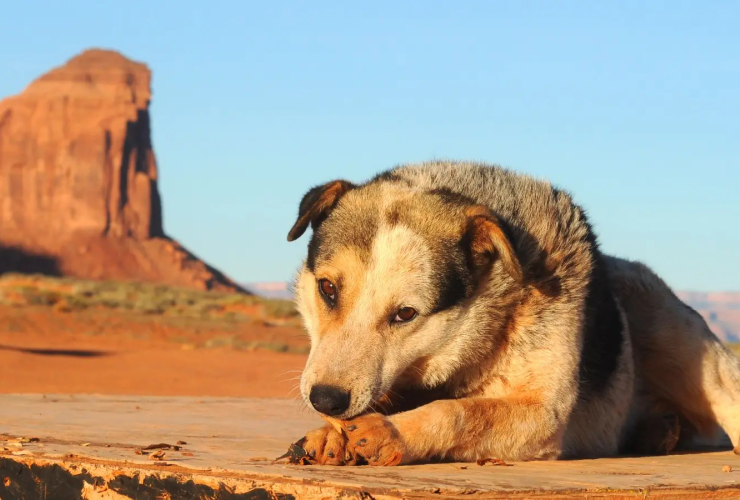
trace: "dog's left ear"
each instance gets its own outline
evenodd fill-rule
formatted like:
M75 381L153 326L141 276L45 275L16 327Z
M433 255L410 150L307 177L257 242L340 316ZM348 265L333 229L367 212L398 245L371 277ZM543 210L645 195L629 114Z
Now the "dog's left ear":
M503 222L486 208L482 206L471 206L465 212L467 219L467 231L466 236L468 240L473 261L476 268L481 268L495 261L495 259L500 259L505 270L517 283L523 283L523 272L518 258L515 252L507 229Z
M288 241L293 241L300 237L306 230L310 222L314 230L329 214L334 208L344 194L356 185L344 180L335 180L309 190L303 197L300 203L298 217L295 223L288 234Z

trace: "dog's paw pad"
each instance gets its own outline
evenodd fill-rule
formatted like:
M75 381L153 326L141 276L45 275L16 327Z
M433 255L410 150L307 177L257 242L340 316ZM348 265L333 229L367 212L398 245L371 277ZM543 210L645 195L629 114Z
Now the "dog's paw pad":
M353 451L355 456L363 458L369 465L382 466L391 466L400 464L404 454L404 446L396 429L388 419L378 414L371 414L359 417L346 424L344 428L349 438L349 448Z

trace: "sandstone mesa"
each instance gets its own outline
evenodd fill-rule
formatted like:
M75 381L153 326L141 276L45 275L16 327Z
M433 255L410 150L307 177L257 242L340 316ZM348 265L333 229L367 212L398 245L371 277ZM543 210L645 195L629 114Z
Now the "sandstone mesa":
M150 131L151 72L146 65L129 59L115 51L90 49L74 57L63 66L53 69L33 82L20 94L0 101L0 272L12 270L66 275L83 278L139 280L181 286L228 291L242 290L237 284L193 255L164 232L156 162Z

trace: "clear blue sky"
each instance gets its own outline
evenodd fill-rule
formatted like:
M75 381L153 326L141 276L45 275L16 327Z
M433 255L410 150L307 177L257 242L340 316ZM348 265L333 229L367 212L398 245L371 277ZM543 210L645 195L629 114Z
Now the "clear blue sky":
M493 162L549 179L571 192L587 208L606 252L646 261L676 289L740 290L740 1L558 1L414 1L338 2L109 1L17 1L4 5L0 25L0 95L16 94L37 76L89 46L113 48L148 64L154 71L153 134L160 168L166 231L208 261L239 281L289 280L304 254L307 238L291 244L285 242L301 195L312 185L338 177L359 181L397 163L438 158L472 159Z

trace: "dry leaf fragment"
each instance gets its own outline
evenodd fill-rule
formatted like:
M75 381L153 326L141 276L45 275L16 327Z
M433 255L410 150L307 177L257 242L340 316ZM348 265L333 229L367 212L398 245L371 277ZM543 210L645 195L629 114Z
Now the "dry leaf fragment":
M277 461L287 458L290 464L299 465L308 465L312 464L312 460L304 448L302 447L305 442L305 438L303 438L297 442L290 445L288 451L283 455L274 460Z
M478 466L483 466L488 463L489 463L495 466L511 466L511 464L508 464L501 459L495 458L486 458L482 459L478 459L476 462Z
M181 448L181 446L166 444L168 443L159 443L157 444L153 444L142 448L142 450L164 449L172 449L178 452Z
M347 435L346 434L341 424L341 420L328 416L322 414L321 416L339 433L343 435Z
M169 444L165 443L160 443L156 444L152 444L142 448L143 450L164 449L169 449L173 448L173 446Z
M164 460L166 455L164 451L163 450L159 450L159 451L152 453L149 457L150 459L155 460Z
M726 465L722 467L722 472L728 473L733 471L733 469L731 465Z

